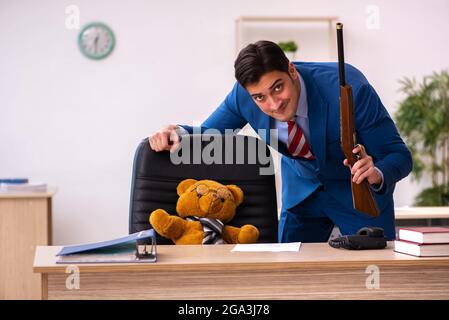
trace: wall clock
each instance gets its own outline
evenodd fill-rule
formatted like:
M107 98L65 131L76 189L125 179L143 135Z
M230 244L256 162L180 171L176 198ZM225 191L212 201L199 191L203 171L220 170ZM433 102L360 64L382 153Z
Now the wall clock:
M115 38L113 33L111 29L103 23L95 22L94 23L90 23L83 27L79 34L78 39L78 45L80 50L83 54L89 58L98 60L107 57L112 51L114 47L115 43Z

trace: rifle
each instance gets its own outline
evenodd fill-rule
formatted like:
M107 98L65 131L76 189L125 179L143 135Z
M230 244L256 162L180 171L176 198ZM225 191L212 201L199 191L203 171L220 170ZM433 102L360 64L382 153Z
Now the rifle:
M345 76L344 61L343 38L343 23L336 23L337 33L338 55L340 88L340 112L341 146L343 152L350 166L352 167L362 154L353 154L352 151L357 144L356 131L354 117L354 105L352 91L352 87L346 83ZM366 178L359 185L352 181L352 174L351 176L351 185L353 204L354 208L359 211L367 214L373 217L378 217L380 214L375 201L371 192L371 189Z

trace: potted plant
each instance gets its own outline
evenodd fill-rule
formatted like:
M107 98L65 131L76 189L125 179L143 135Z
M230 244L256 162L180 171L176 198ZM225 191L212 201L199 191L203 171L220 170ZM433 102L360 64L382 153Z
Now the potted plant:
M278 43L279 47L283 50L289 60L294 60L295 54L298 49L298 46L295 41L289 40L291 41L280 42Z
M444 70L439 73L435 72L429 76L425 76L421 84L414 79L405 78L399 82L403 85L399 90L407 95L400 103L395 118L398 127L412 154L413 164L412 179L419 180L425 172L431 175L432 186L420 192L415 199L415 206L449 206L449 76L448 71Z

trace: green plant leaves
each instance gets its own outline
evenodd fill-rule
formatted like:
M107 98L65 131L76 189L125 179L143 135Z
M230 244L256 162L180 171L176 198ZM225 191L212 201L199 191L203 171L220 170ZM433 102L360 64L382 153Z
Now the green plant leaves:
M449 206L449 193L446 191L448 186L447 185L445 189L443 186L433 187L427 188L420 192L416 197L414 205L419 206Z
M425 172L431 175L432 181L432 187L422 191L416 198L416 205L436 205L436 203L443 203L441 199L447 198L448 194L449 174L449 74L447 69L424 77L422 82L418 83L414 78L405 78L400 80L400 91L406 95L400 103L396 114L395 121L412 154L414 164L412 176L419 181Z
M278 44L281 49L285 52L293 52L297 51L298 47L296 43L293 41L289 41L285 42L279 42Z

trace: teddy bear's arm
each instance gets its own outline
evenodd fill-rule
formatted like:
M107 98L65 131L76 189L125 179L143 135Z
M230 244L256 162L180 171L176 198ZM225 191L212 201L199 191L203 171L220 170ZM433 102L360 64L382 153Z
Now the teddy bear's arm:
M222 237L225 242L225 243L232 244L237 243L238 235L240 231L240 228L225 225L222 232Z
M161 209L157 209L151 213L150 218L150 222L153 227L156 231L156 232L162 236L173 240L173 241L181 237L185 229L186 229L187 221L177 216L169 215L165 210Z
M259 231L255 226L251 225L245 225L240 228L230 226L226 225L223 229L222 236L224 241L229 244L240 243L244 244L245 243L255 243L259 236Z

